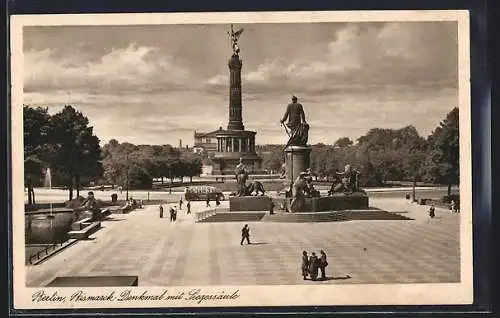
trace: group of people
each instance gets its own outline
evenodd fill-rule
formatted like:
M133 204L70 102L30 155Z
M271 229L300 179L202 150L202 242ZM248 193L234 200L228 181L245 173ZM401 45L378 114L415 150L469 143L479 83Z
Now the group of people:
M141 208L143 207L143 203L142 200L137 201L131 197L127 200L125 204L125 208Z
M177 206L175 205L171 207L170 206L169 212L170 216L170 220L171 222L175 222L177 218ZM164 213L164 209L161 203L159 206L160 218L163 218Z
M318 280L318 275L321 271L321 275L320 279L322 280L326 279L326 267L328 266L327 257L326 253L322 249L320 252L320 257L317 256L315 252L311 252L311 256L308 256L307 252L303 250L302 259L302 275L304 280L306 280L308 275L312 281Z
M173 205L175 206L171 206L169 210L170 220L171 222L175 222L177 219L177 205ZM164 208L162 204L160 202L159 207L160 218L163 218L164 216ZM187 214L190 214L191 212L191 205L190 201L187 201L186 206L187 210ZM179 210L183 210L182 209L183 202L182 197L179 202Z

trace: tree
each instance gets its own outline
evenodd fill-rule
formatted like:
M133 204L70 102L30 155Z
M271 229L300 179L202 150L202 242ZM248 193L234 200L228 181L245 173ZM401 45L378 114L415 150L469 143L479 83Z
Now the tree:
M23 133L24 149L24 166L25 182L28 192L28 204L35 204L35 199L34 186L39 185L43 175L43 169L48 166L47 161L50 156L52 148L48 142L50 134L50 116L48 113L48 109L39 107L35 108L23 105Z
M52 161L53 165L66 172L70 180L66 181L69 189L69 200L73 199L73 189L76 188L77 192L77 196L79 196L80 185L82 176L89 177L98 177L102 175L103 170L100 160L101 150L99 144L99 140L93 133L93 127L88 126L89 122L87 117L67 104L61 111L51 117L50 124L52 131L50 141L55 147L55 155Z
M459 156L459 111L456 107L448 113L446 117L427 139L427 155L424 167L424 178L428 181L447 185L448 196L451 196L451 186L459 184L460 177Z
M183 161L185 161L186 165L186 174L190 179L190 183L192 183L192 178L195 176L199 176L202 172L202 159L203 158L191 156L193 157L184 158Z
M343 148L348 147L353 145L353 141L348 137L341 137L343 138L339 138L336 142L335 140L334 147L337 148Z
M263 160L263 167L271 171L279 171L284 159L283 146L279 145L267 145L264 147L260 145L260 149L261 149L259 153Z

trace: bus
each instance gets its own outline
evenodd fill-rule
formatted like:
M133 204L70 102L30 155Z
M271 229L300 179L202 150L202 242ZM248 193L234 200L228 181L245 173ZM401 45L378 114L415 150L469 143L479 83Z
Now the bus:
M192 187L186 187L184 196L186 201L205 201L207 198L207 194L210 201L214 201L218 198L219 202L225 199L224 194L220 190L215 187L209 186L192 186Z

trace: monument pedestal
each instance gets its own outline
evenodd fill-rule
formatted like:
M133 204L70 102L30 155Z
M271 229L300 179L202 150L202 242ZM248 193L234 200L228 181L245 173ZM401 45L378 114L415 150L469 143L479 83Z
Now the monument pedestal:
M289 146L285 149L285 153L286 175L287 183L293 184L294 180L299 176L300 172L303 172L310 168L310 154L312 149L311 146Z
M355 210L364 210L369 208L369 199L367 193L358 192L350 194L336 193L330 196L314 198L304 198L304 202L300 209L300 210L294 212L319 212L332 211ZM286 206L287 210L290 210L290 204L293 198L287 198L286 202Z
M229 197L229 211L269 211L270 204L272 200L269 196L243 196L241 197Z

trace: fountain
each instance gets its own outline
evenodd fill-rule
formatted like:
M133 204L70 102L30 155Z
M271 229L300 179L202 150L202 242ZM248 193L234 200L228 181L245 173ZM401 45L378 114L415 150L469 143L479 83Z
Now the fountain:
M52 183L51 172L50 168L47 168L46 171L44 179L44 188L48 188L50 191L52 188ZM52 201L49 202L50 208L50 215L47 217L52 218L53 218L53 212L52 205Z
M49 244L64 241L67 239L67 234L71 227L74 218L72 209L64 208L54 208L51 200L48 208L39 208L33 211L25 212L25 220L26 224L25 228L26 232L26 244ZM47 168L45 173L43 186L45 188L52 189L52 180L50 168Z

